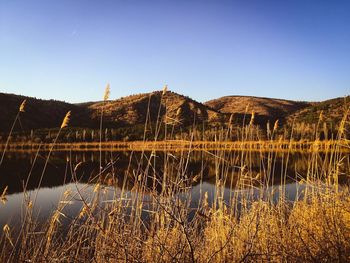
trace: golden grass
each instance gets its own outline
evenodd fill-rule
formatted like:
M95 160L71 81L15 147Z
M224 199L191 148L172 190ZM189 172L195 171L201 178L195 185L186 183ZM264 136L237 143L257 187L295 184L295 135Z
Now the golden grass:
M21 104L19 108L19 112L25 112L25 108L26 100L24 100Z
M106 101L109 99L110 93L110 84L108 83L105 89L103 100Z
M349 149L347 112L341 123L337 140L319 141L316 134L314 141L300 143L292 140L282 141L273 137L279 123L275 123L270 139L266 141L252 141L253 116L245 129L240 142L230 142L227 138L232 129L218 131L217 141L161 141L124 143L110 142L96 144L98 150L124 148L130 149L153 150L151 155L141 154L138 168L130 168L123 180L121 189L105 186L100 182L96 182L88 198L84 197L81 188L65 192L55 210L45 223L39 225L32 213L34 204L24 195L25 216L20 227L7 225L0 240L0 262L231 262L350 262L350 193L347 185L340 185L340 179L349 179L348 154L342 149ZM188 173L187 166L193 150L209 151L215 158L215 192L211 203L208 199L208 193L201 193L196 207L191 207L191 186L193 182L203 183L203 173L194 177ZM290 152L296 149L310 152L305 175L294 175L299 181L300 191L295 200L289 202L285 196L287 169L275 174L276 152L281 151L283 158L283 168L288 166ZM81 210L66 226L60 223L69 217L64 211L73 200L81 203ZM262 166L258 175L252 176L252 151L260 153ZM75 145L56 144L56 140L49 147L50 153L55 149L72 149ZM156 152L162 148L166 157L158 170ZM126 178L132 178L133 189L128 192ZM239 168L237 178L232 178L231 167ZM270 187L277 178L280 183L278 190ZM74 164L67 161L74 175ZM108 191L112 191L115 198L109 199ZM240 157L240 165L236 167L236 156ZM88 144L77 144L76 147L93 146ZM169 151L175 149L178 153L176 157ZM322 158L319 153L323 149L327 149ZM229 189L229 199L223 194ZM243 152L234 152L235 146ZM101 169L98 176L103 176ZM254 198L256 194L261 198Z
M70 119L71 111L68 111L65 116L63 120L61 125L61 129L67 127L69 123Z
M2 164L7 148L11 138L12 133L16 123L18 120L21 112L24 112L25 108L26 100L24 100L20 105L16 116L12 125L8 136L6 142L3 146L3 150L2 155L0 161L0 165Z

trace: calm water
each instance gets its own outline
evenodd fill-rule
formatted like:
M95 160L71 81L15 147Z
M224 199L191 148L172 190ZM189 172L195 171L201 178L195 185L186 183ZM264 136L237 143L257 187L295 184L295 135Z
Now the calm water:
M24 189L31 200L36 200L34 207L34 213L40 222L45 220L59 204L64 192L68 190L74 195L78 190L83 197L88 199L94 194L93 190L96 183L100 183L106 195L104 203L119 197L123 184L128 198L132 198L136 193L133 189L135 181L140 175L158 179L155 185L153 180L148 180L146 184L160 192L162 188L161 180L165 171L168 176L184 177L185 188L190 190L182 195L191 195L191 207L196 208L204 193L208 192L209 202L213 200L215 193L215 183L218 178L225 182L224 199L229 200L234 191L243 194L247 191L252 191L254 198L259 198L260 191L242 189L238 190L232 189L239 174L244 174L249 178L259 178L250 182L257 186L268 183L272 186L268 191L275 191L274 198L278 198L279 188L281 177L286 179L286 199L293 201L298 195L302 195L303 185L296 183L296 175L301 176L306 175L310 158L315 158L321 169L328 157L323 155L313 156L305 154L258 154L234 152L218 154L214 152L168 153L158 152L154 153L110 152L103 152L101 158L102 173L100 173L100 152L57 152L52 154L44 174L42 172L48 154L44 152L37 155L33 153L7 153L6 158L0 168L0 194L7 185L8 187L7 203L0 203L0 227L7 223L14 225L19 224L23 215L23 207ZM74 217L80 211L82 204L77 194L65 208L64 214ZM227 176L222 178L223 173Z

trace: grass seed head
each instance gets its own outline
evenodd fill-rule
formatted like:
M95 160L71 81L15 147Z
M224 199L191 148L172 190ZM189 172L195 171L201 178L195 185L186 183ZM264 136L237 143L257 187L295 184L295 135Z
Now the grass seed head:
M0 202L3 202L1 203L6 204L7 200L7 196L6 198L8 186L6 186L3 191L0 197Z
M104 101L107 101L109 99L110 93L110 84L108 83L105 89L104 97Z
M178 108L176 114L176 116L179 116L181 113L182 109L180 108Z
M323 110L321 110L319 117L319 121L323 121Z
M72 111L68 111L65 116L61 125L61 128L64 128L68 126L70 120L71 112Z
M278 127L279 120L276 120L274 124L273 131L275 131L279 128Z
M10 231L10 228L8 224L5 224L3 228L3 233L4 231L7 235Z
M89 209L88 204L87 204L83 206L78 216L79 219L83 218L84 216L88 214Z
M165 85L162 91L162 92L163 97L168 90L168 86L166 85Z
M93 191L94 192L98 192L100 189L100 185L101 184L97 183L94 188Z
M253 125L255 117L255 113L253 109L251 116L250 125Z
M23 101L20 106L19 108L19 112L25 112L25 109L26 99L24 100Z

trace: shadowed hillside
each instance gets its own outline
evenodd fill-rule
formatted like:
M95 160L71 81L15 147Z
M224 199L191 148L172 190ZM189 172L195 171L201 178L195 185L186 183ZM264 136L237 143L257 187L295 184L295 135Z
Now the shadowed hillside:
M283 123L287 116L297 111L306 108L312 104L308 102L302 102L279 99L268 98L247 96L226 96L217 99L211 100L204 104L208 106L223 113L232 113L236 119L236 121L241 122L245 113L250 116L253 110L255 114L255 119L258 124L262 124L267 122L269 120L273 122L278 119Z
M72 126L81 127L86 127L91 125L91 121L89 117L90 113L88 108L64 102L53 100L43 100L34 98L11 94L0 93L0 131L5 133L9 131L17 113L20 105L26 99L25 112L20 113L20 118L15 127L15 131L27 131L32 129L53 128L59 127L66 113L70 110L72 113L70 122Z
M322 111L322 120L331 123L339 123L344 115L345 110L350 107L350 96L345 97L337 98L328 100L321 102L314 103L308 107L298 111L288 117L288 121L290 124L293 120L297 123L308 123L308 124L317 122Z
M22 101L26 99L25 112L20 114L20 121L16 124L15 131L27 131L33 129L55 128L59 127L65 115L70 109L71 113L70 127L99 128L100 116L103 107L103 119L104 127L114 128L129 127L135 125L144 125L146 121L154 123L158 120L170 124L174 124L178 126L187 126L197 123L207 122L216 123L224 119L224 115L213 110L204 105L189 98L169 91L162 95L162 91L158 91L151 93L139 94L105 102L91 102L74 104L53 100L44 100L17 95L0 93L0 109L2 113L0 116L0 131L5 133L9 131Z

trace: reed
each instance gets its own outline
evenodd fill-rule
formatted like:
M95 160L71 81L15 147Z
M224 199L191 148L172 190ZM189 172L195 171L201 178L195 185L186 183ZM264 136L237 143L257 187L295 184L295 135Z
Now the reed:
M110 86L109 82L106 86L103 98L103 107L101 109L100 124L100 128L99 132L100 138L99 143L100 143L99 147L100 155L100 174L102 170L102 144L102 136L103 120L103 116L106 104L109 98L110 94Z
M62 129L66 128L68 125L70 120L71 112L72 111L68 111L63 119L59 130L48 152L47 156L45 160L45 164L44 164L43 168L39 181L38 186L38 190L35 195L35 197L33 203L35 205L37 198L38 192L41 186L46 170L47 166L56 143L58 139Z
M345 262L350 260L350 192L348 186L340 183L341 179L346 181L350 174L348 153L342 148L349 148L349 128L348 111L345 111L336 140L328 140L329 150L321 153L318 137L308 143L310 150L305 174L289 174L287 170L294 145L293 130L289 136L277 138L278 121L275 122L267 140L261 141L254 124L254 113L239 132L240 141L234 143L246 147L245 151L234 151L234 144L228 140L235 130L231 119L227 129L216 130L215 141L202 141L203 148L196 152L198 145L194 140L183 142L174 142L176 150L166 148L167 142L157 141L162 121L157 119L155 140L139 142L138 146L149 143L151 154L147 154L145 149L141 149L141 156L135 169L129 165L125 175L119 178L119 186L108 186L103 183L103 176L113 176L113 160L99 171L87 185L79 186L76 171L80 163L66 162L72 172L76 189L65 192L53 213L45 224L37 225L32 213L33 203L26 201L25 206L28 215L23 222L20 242L14 242L15 229L9 224L4 230L0 242L0 262L81 262L85 261L106 262L334 262ZM208 193L202 187L194 205L191 189L195 183L204 186L204 154L213 157L212 180L215 185L213 193ZM189 173L188 164L195 153L203 165L197 175ZM286 197L286 186L289 179L296 183L298 192L294 200L288 201ZM65 211L72 202L79 202L81 209L77 215L67 215ZM255 173L253 158L258 155L259 172ZM70 116L68 112L60 127L67 127ZM102 142L99 138L100 166L102 168ZM281 160L281 172L277 175L276 160ZM285 151L275 151L271 146L286 147ZM164 150L160 153L154 149L157 145ZM130 164L136 156L131 151ZM68 225L63 225L62 220L69 220ZM54 149L50 148L47 160ZM165 157L161 161L159 155Z
M10 140L12 135L12 133L16 123L20 116L20 113L23 113L25 110L26 100L23 100L19 107L18 111L12 125L8 136L4 147L0 161L0 167L2 163L8 146Z

